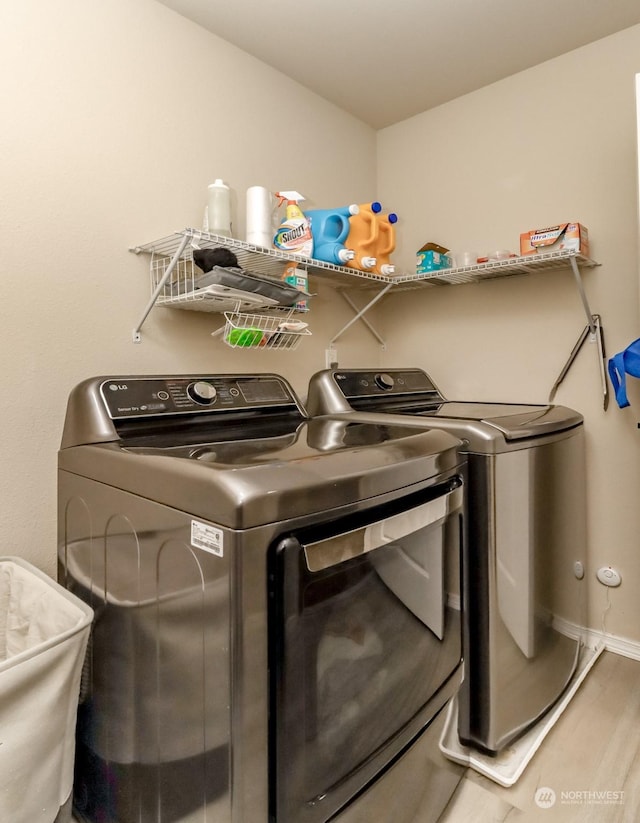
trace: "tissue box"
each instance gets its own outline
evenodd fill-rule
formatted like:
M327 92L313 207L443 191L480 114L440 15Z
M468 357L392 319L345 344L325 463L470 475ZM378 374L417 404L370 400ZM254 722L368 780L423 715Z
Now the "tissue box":
M416 273L425 273L450 268L452 265L452 259L445 253L449 250L434 243L427 243L418 251L416 261Z
M590 257L588 230L581 223L571 222L541 229L537 229L520 235L520 255L534 254L538 252L547 252L563 250L568 250L578 252L586 257Z

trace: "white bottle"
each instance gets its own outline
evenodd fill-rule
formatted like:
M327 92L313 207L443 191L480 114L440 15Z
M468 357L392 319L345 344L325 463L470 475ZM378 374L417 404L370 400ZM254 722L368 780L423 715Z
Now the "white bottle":
M210 233L228 237L232 237L231 226L231 216L230 193L229 187L220 179L216 179L213 183L208 186L207 226Z

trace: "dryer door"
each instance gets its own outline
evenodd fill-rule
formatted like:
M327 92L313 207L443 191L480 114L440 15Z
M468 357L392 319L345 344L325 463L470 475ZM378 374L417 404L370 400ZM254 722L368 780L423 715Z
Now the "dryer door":
M324 823L365 787L427 724L455 688L461 655L459 579L461 480L457 477L396 502L283 538L270 552L270 816L279 823Z

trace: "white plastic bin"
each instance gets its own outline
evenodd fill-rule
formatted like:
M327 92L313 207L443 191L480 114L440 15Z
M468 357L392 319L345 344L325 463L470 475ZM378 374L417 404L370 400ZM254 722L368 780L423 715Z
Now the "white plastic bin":
M65 823L71 819L70 795L72 791L76 716L82 668L93 614L92 609L39 570L20 558L0 556L0 821L11 823Z

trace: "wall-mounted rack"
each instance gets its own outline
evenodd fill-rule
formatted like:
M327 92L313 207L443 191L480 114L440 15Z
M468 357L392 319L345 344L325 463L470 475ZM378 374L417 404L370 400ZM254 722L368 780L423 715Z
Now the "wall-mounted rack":
M503 277L571 267L574 272L586 312L591 316L584 293L578 267L594 267L600 264L575 252L561 251L543 253L422 274L402 273L392 276L378 275L248 243L232 238L215 235L191 228L187 228L156 241L132 247L129 251L151 255L152 296L135 331L139 332L151 309L155 304L183 308L188 307L203 311L211 310L206 299L198 295L177 295L164 289L173 276L180 276L181 267L193 266L193 249L221 246L235 252L241 268L279 278L286 263L296 262L311 275L340 288L364 290L381 289L385 292L436 286L459 285ZM213 311L222 311L214 306Z
M460 285L501 277L567 268L572 260L581 267L594 267L600 264L578 253L571 251L554 251L420 274L412 273L401 273L391 276L374 274L328 263L275 249L262 247L232 238L210 234L190 227L155 241L133 247L129 250L137 254L143 253L176 261L184 255L188 260L193 249L220 246L230 249L235 253L242 268L269 275L278 275L284 263L297 262L311 274L340 286L362 289L370 289L389 282L395 288L419 288L427 286Z
M140 342L141 328L154 305L192 310L222 312L242 308L252 312L256 306L238 306L237 295L222 294L218 291L176 289L174 285L193 276L193 250L220 246L233 251L241 268L280 279L287 264L295 262L311 276L328 283L342 292L354 290L375 291L361 310L344 294L355 315L329 342L328 357L335 353L335 343L352 324L361 319L384 347L384 341L364 316L386 293L395 291L476 283L492 279L571 268L587 320L587 327L579 339L552 390L552 395L563 379L585 340L597 341L605 409L608 403L608 391L604 367L604 345L600 317L591 312L582 281L579 267L590 268L601 264L574 251L553 251L426 273L401 273L391 276L374 274L240 241L191 228L187 228L155 241L130 248L133 253L150 255L152 295L133 333L133 342Z

